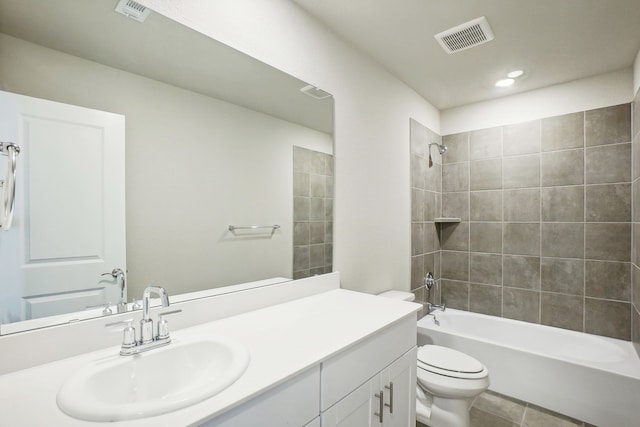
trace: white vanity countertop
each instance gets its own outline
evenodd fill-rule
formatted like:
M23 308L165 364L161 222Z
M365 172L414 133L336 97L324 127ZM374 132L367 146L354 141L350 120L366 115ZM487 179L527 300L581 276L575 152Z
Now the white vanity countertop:
M246 345L251 352L251 360L245 373L232 385L218 394L198 404L170 413L152 417L108 424L116 426L178 426L196 424L230 409L320 363L349 346L366 338L398 320L416 312L420 305L339 289L327 292L231 317L173 332L172 338L175 342L206 337L225 336ZM46 364L0 376L0 425L33 426L39 425L68 426L105 425L104 423L81 421L68 416L59 410L56 403L56 394L61 385L79 368L93 361L119 357L118 346Z

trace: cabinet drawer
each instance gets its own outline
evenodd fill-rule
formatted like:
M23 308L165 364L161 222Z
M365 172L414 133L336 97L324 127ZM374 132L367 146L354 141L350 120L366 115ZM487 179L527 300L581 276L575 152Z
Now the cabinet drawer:
M415 346L417 339L417 325L415 315L410 315L379 331L367 339L344 350L322 364L321 377L321 412L333 405L339 400L363 384L377 373Z

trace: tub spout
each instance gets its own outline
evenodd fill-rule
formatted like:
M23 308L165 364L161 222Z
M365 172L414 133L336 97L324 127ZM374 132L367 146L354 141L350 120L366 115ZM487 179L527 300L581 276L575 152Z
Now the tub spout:
M446 307L446 304L442 303L444 304L438 305L440 304L435 304L428 302L427 303L428 315L437 309L438 309L442 311L445 311Z

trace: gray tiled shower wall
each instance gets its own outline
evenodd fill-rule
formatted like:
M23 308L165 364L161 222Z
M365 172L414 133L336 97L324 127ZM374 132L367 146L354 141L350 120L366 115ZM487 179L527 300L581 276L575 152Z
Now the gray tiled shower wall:
M640 144L640 91L637 91L633 105L633 135L634 135L632 147L632 182L633 203L632 212L633 223L632 268L632 339L637 353L640 357L640 252Z
M332 271L333 211L333 155L294 146L293 151L293 217L294 221L293 238L293 278L297 279L330 272Z
M461 222L435 225L426 214L429 208L419 206L428 203L421 195L421 185L426 166L419 166L419 150L425 137L438 137L416 122L412 122L412 226L413 234L412 285L420 298L422 276L431 266L441 277L440 295L429 295L432 300L440 299L451 307L628 340L632 339L632 322L638 325L638 311L632 308L632 260L631 256L632 216L632 129L631 103L522 123L444 136L441 142L449 148L442 158L441 188L437 187L438 179L434 179L433 199L441 199L441 211L437 216L461 218ZM633 230L640 237L640 226Z

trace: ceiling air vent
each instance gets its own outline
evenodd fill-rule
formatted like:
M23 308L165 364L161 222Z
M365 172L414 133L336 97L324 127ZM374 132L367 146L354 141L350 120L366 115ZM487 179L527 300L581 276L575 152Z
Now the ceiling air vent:
M144 22L151 10L144 6L132 0L120 0L115 9L115 11L124 15L130 18L139 22Z
M493 33L485 17L481 17L434 35L436 39L445 51L450 54L459 52L488 42L494 39Z
M304 87L299 90L307 95L317 99L323 99L331 96L331 94L315 86L311 85L308 85Z

